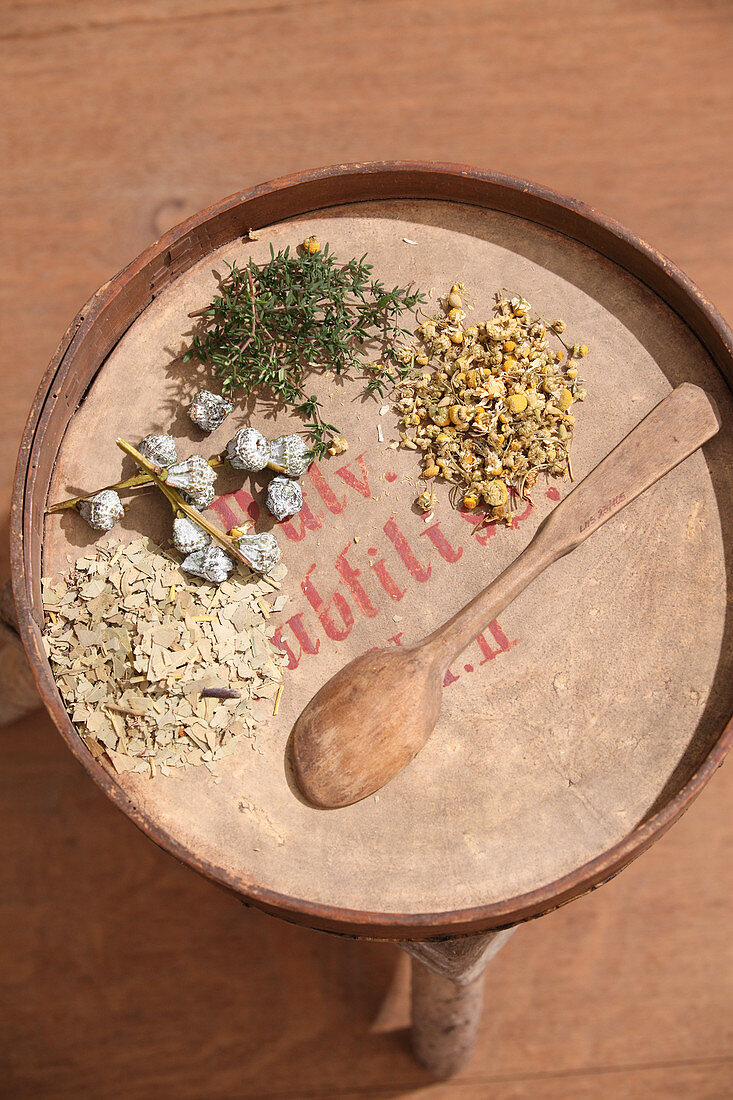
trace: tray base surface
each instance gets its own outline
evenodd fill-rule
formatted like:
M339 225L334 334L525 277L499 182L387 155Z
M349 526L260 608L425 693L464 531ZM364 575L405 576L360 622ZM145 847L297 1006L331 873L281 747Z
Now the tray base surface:
M429 524L411 508L419 465L414 453L386 448L397 436L393 414L362 400L360 385L314 377L312 390L324 400L326 418L343 428L351 444L347 454L326 460L302 482L314 521L310 529L297 520L278 534L289 571L283 589L291 599L280 617L283 639L293 653L279 714L260 732L261 756L246 746L221 763L218 782L202 767L170 779L123 775L118 780L138 808L190 850L244 884L341 908L385 913L430 914L489 904L544 886L604 852L678 791L717 736L731 709L726 621L726 522L731 500L731 401L728 387L689 328L645 285L593 250L520 218L465 206L431 202L377 202L323 211L260 231L258 242L233 242L184 274L141 315L110 355L71 422L60 450L50 494L51 501L113 481L119 476L118 434L135 441L151 431L169 431L180 440L179 453L215 453L242 424L251 423L270 436L300 427L260 401L236 410L213 436L204 440L181 410L194 390L211 382L208 372L175 362L192 311L209 303L226 260L257 258L315 232L342 259L366 253L387 286L413 280L436 300L457 278L467 283L479 319L489 316L493 293L502 286L523 293L542 316L567 320L568 334L592 349L582 366L589 399L578 407L572 466L580 479L679 381L692 380L708 388L719 403L725 427L703 454L697 453L532 585L454 666L436 731L417 759L378 795L347 809L324 813L303 804L289 779L284 751L293 721L312 694L342 664L371 646L416 641L479 590L520 552L568 482L538 483L532 509L519 511L516 530L498 529L479 541L470 522L449 507L446 486L438 487L439 506ZM59 573L95 539L76 515L46 519L43 575ZM131 507L116 535L167 538L170 516L165 502L147 494ZM235 493L242 479L231 471L219 478L223 494ZM378 577L381 561L402 597L392 599ZM225 496L228 507L239 517L248 498ZM243 485L261 505L264 479ZM307 574L311 583L311 602L300 586Z

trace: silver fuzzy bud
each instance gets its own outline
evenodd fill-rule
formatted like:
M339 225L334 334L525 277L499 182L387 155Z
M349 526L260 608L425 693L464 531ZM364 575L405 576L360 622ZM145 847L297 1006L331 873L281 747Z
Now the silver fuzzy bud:
M152 434L145 437L141 442L138 448L141 454L151 462L162 467L166 468L178 462L174 438L168 435L158 435Z
M234 568L235 564L232 558L220 547L212 542L207 548L196 551L188 555L180 565L183 570L193 575L198 576L213 583L220 583L226 580L229 574Z
M185 499L198 508L208 507L213 501L215 497L215 492L213 487L216 476L215 472L205 459L198 455L193 455L187 459L177 463L168 468L166 483L172 487L180 489L183 493Z
M227 445L227 457L231 466L237 469L255 472L264 469L269 459L269 449L267 441L264 436L253 428L247 427L239 430Z
M266 498L266 502L269 512L279 520L284 520L300 511L303 501L302 491L298 483L285 477L277 476L269 483Z
M198 510L203 511L211 505L216 497L216 492L213 485L202 485L195 489L187 491L182 491L182 495L185 501L190 504Z
M276 538L271 532L263 532L256 534L246 534L237 539L237 545L240 550L247 558L253 570L266 574L281 560L282 554Z
M212 432L221 425L233 408L233 404L225 398L206 390L201 390L194 397L189 410L190 419L200 428L207 432Z
M172 537L175 548L182 554L187 555L207 547L211 541L211 536L194 521L186 516L179 516L174 519Z
M284 469L286 476L293 478L299 478L306 470L310 461L307 446L301 435L292 434L274 439L269 444L269 456L271 461Z
M116 491L107 489L99 492L79 504L79 513L88 524L96 530L107 531L113 528L115 524L124 514L124 509L121 503L120 498Z

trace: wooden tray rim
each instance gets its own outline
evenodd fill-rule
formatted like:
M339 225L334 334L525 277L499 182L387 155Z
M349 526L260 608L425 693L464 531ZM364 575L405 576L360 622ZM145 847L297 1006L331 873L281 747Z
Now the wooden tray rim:
M15 475L10 522L12 580L20 633L42 700L71 751L105 793L153 842L209 879L238 895L241 899L283 919L359 938L422 939L495 930L540 916L607 882L658 839L683 814L721 764L733 738L733 718L728 722L702 764L672 800L609 849L564 876L531 891L482 906L435 913L385 913L350 909L293 897L257 886L197 855L134 805L111 773L97 763L80 740L61 701L41 644L41 633L34 608L41 581L32 556L43 530L33 531L32 504L38 500L40 455L48 426L78 354L97 329L108 330L104 352L84 388L88 388L114 346L159 292L192 265L223 243L212 230L238 220L241 233L315 210L368 201L411 199L456 202L513 214L560 232L596 250L640 279L681 316L712 357L729 385L733 377L733 332L701 291L672 262L620 224L577 201L525 180L460 165L399 161L332 166L287 176L227 197L174 227L99 289L80 310L61 341L36 393L22 438ZM138 293L147 280L149 294L137 299L122 328L116 329L107 319L122 296ZM199 254L188 250L193 243L207 245ZM68 416L67 424L83 395L83 390Z

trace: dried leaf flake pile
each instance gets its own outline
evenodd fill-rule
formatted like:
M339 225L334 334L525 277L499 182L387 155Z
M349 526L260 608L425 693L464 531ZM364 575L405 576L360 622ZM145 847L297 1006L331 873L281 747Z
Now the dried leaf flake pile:
M282 682L282 656L272 645L270 613L281 609L288 597L276 594L286 571L281 563L266 577L244 574L217 586L191 579L147 537L123 546L114 540L97 547L95 555L78 559L69 577L54 584L44 579L43 600L46 624L43 642L59 688L76 729L95 757L105 756L117 770L169 775L176 768L202 764L214 773L217 761L231 754L244 737L257 747L257 726L271 716ZM205 688L236 689L240 698L225 699L201 697Z

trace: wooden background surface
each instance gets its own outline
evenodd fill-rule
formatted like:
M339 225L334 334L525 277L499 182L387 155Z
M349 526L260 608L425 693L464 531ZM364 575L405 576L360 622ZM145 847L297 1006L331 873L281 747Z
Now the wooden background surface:
M684 268L730 320L733 315L732 91L733 6L723 0L631 0L492 3L467 0L456 10L434 0L244 3L221 0L120 0L114 5L3 0L1 4L0 293L4 429L0 437L0 515L6 508L15 453L29 403L57 340L87 296L164 229L224 194L288 172L325 163L407 157L465 162L530 178L586 201L630 226ZM475 1060L455 1082L433 1085L411 1060L406 1046L407 964L390 945L358 944L291 927L244 909L151 846L78 769L47 719L40 715L1 732L4 757L0 778L2 1009L0 1076L10 1097L188 1098L453 1097L728 1097L732 1091L731 764L719 773L685 819L649 853L602 890L518 932L488 970L486 1007Z

